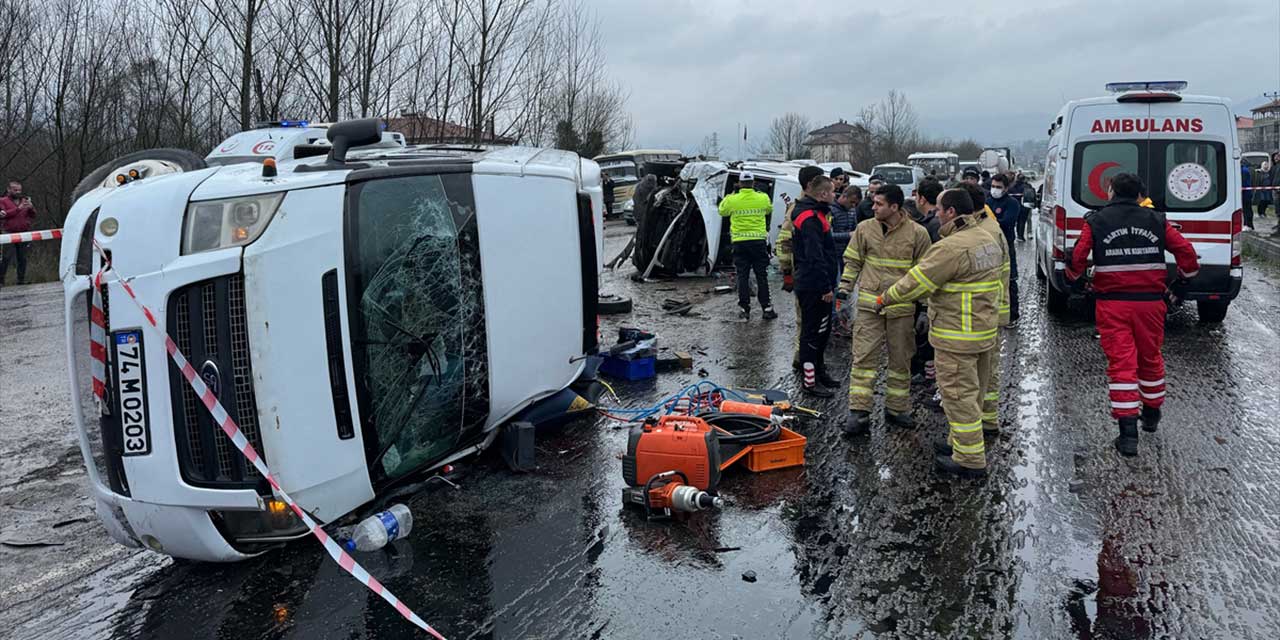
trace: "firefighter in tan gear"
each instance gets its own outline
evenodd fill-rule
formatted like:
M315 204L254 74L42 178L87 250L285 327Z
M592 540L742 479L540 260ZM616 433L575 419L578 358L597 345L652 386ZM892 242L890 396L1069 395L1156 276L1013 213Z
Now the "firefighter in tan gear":
M962 184L961 188L965 189L973 201L975 211L981 211L985 215L979 216L979 226L989 233L1005 249L1006 257L1001 268L1001 292L998 309L998 326L1005 329L1010 323L1009 279L1011 272L1011 264L1007 253L1013 249L1008 246L1006 237L994 215L986 204L986 194L976 185ZM998 337L992 351L990 376L983 399L983 412L982 417L984 434L997 435L999 431L999 401L1001 357L1001 343Z
M943 193L938 200L942 239L931 248L921 261L877 299L876 307L884 308L929 296L930 341L936 352L937 381L942 395L943 408L949 423L948 442L935 444L935 466L941 471L968 477L985 477L986 460L982 429L982 403L990 375L992 350L998 337L998 309L1001 293L1001 269L1008 252L980 224L985 211L973 214L973 201L965 190L953 189Z
M911 221L903 208L904 194L898 185L886 184L873 195L874 218L858 224L843 257L845 265L836 296L842 300L848 300L856 284L858 290L856 307L858 312L852 339L852 361L849 388L849 415L844 426L845 433L854 436L867 433L882 351L887 347L888 355L885 389L885 421L903 427L914 427L910 397L911 359L915 352L915 305L911 301L886 306L877 313L876 299L918 263L932 245L929 233L924 227Z
M783 278L782 290L789 293L793 291L794 282L793 277L793 262L792 239L794 232L792 217L796 200L788 200L788 204L784 215L784 219L777 237L775 252ZM801 167L797 178L803 192L796 199L802 198L808 195L808 183L817 177L823 175L822 169L815 166ZM796 307L796 336L794 341L793 360L792 367L798 372L802 371L798 356L800 325L799 304L797 300Z

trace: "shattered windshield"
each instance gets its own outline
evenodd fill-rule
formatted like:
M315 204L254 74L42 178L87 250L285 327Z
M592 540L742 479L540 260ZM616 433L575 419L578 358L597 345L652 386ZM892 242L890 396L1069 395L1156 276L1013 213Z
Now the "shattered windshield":
M449 174L381 179L355 185L348 213L348 251L353 359L362 421L367 440L372 433L377 445L367 444L372 471L392 480L442 457L483 426L488 410L487 354L478 240L469 174Z

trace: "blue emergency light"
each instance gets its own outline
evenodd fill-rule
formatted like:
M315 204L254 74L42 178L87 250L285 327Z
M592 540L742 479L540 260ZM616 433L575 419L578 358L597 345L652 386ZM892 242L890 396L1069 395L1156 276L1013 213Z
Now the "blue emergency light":
M1104 86L1108 92L1119 93L1133 91L1158 91L1177 92L1185 90L1189 84L1185 81L1138 81L1134 82L1120 82L1108 83Z
M280 127L293 128L304 128L309 126L309 120L282 120L278 122Z

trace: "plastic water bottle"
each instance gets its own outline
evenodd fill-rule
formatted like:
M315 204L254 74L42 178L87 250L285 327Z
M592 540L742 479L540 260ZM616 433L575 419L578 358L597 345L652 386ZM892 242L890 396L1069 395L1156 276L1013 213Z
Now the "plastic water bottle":
M366 518L355 527L349 539L344 546L349 551L374 551L380 549L390 542L408 536L412 527L412 515L408 507L402 504L395 504L388 509Z

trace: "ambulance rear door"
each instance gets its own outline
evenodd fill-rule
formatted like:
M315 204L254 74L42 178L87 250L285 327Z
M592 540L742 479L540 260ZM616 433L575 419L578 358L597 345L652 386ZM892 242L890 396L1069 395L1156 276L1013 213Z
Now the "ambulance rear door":
M1205 272L1206 279L1222 280L1231 264L1233 255L1233 215L1240 207L1240 173L1236 153L1234 118L1225 104L1218 102L1195 102L1193 98L1185 101L1151 104L1151 129L1144 178L1156 208L1166 213L1169 220L1181 228L1182 234L1193 243L1203 267L1216 267ZM1198 282L1197 289L1227 289L1229 282ZM1170 254L1167 261L1174 262Z
M1148 135L1145 131L1139 132L1137 123L1144 122L1149 118L1151 105L1144 103L1105 102L1079 105L1072 112L1069 124L1065 162L1068 168L1066 184L1058 185L1059 196L1057 204L1066 211L1066 239L1064 251L1068 257L1083 229L1085 214L1103 207L1108 203L1107 190L1113 177L1118 173L1127 172L1142 176Z

